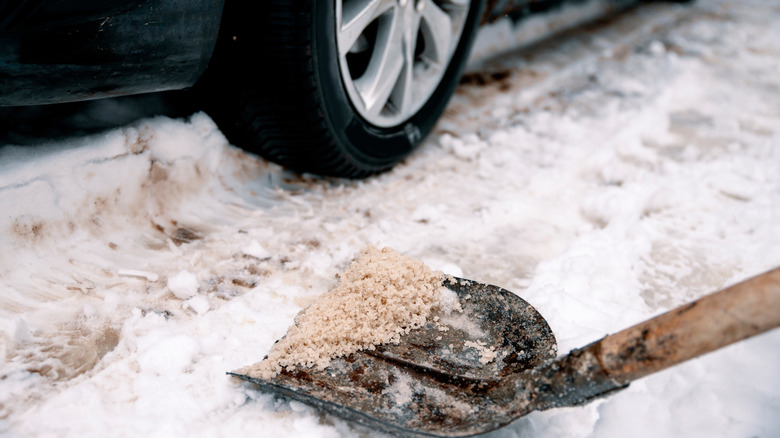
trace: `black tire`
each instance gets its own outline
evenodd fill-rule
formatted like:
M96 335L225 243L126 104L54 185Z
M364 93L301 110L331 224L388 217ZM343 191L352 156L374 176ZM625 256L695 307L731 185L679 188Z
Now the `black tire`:
M331 0L265 0L261 2L226 2L218 44L207 71L195 88L203 98L207 110L231 142L294 170L334 176L357 178L387 170L414 150L431 130L442 113L461 76L482 11L484 0L473 0L463 28L461 39L439 84L427 102L408 120L398 126L383 128L373 125L360 116L350 102L340 76L335 33L335 2Z

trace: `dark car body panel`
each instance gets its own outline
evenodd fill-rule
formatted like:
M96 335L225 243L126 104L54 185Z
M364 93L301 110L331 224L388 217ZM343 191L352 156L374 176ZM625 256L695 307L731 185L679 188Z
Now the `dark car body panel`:
M223 4L223 0L78 0L14 0L3 2L0 10L0 68L0 105L34 105L185 88L195 83L205 69L217 39Z

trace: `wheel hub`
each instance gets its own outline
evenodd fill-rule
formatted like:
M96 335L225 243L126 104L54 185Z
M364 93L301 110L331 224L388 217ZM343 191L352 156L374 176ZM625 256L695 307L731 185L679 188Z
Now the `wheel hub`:
M336 0L336 40L338 47L340 74L350 100L357 112L368 122L378 127L393 127L406 122L430 99L443 77L460 39L469 9L469 2L465 0Z

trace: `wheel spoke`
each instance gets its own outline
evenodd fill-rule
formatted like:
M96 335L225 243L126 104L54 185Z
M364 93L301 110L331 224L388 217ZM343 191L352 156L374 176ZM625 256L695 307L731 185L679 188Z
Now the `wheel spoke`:
M413 71L418 34L421 20L419 15L414 15L407 22L403 47L404 66L399 79L390 97L390 101L393 105L398 113L405 116L409 111L411 107L413 96Z
M398 13L380 21L376 39L375 49L366 71L361 77L354 82L360 96L367 111L371 115L377 115L387 103L391 93L396 86L404 66L404 56L402 48L403 42L403 31L402 20Z
M448 14L444 11L432 1L428 0L422 12L422 28L423 36L426 42L426 47L423 56L429 61L441 65L447 62L450 54L452 33L452 22Z
M342 5L341 16L339 22L338 38L339 54L342 56L346 55L360 36L371 23L395 5L395 0L352 0L350 1L342 1Z

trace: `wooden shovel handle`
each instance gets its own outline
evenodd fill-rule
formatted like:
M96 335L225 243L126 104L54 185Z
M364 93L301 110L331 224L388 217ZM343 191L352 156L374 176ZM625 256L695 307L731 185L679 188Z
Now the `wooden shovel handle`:
M780 326L780 267L682 306L581 348L573 350L567 355L518 377L514 380L515 393L531 401L534 409L581 405L625 387L632 381L682 362Z
M780 326L780 268L776 268L680 307L617 333L608 336L597 342L597 356L608 375L617 381L626 383L736 342Z

